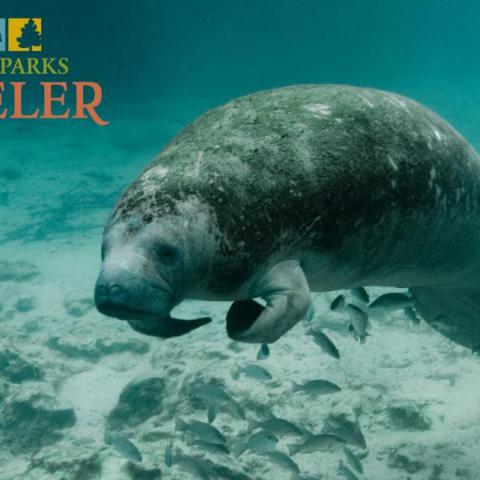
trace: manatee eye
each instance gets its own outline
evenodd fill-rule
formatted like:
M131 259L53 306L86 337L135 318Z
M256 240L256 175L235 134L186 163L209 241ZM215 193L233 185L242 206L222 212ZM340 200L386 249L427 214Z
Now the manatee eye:
M168 246L165 245L158 247L157 252L159 258L162 264L170 266L174 264L176 261L178 254L177 250L175 248Z

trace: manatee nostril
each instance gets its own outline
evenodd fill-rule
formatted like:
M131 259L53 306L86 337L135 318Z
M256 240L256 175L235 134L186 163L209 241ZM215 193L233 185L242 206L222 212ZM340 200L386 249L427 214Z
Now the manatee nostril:
M123 288L118 284L114 284L110 286L104 283L97 285L95 292L95 297L97 304L102 304L100 303L108 302L120 296L123 292Z
M114 297L117 296L122 293L123 290L121 286L117 284L113 284L110 288L109 290L109 294Z
M95 296L100 297L106 297L107 292L107 288L103 285L97 285L96 289L95 290Z

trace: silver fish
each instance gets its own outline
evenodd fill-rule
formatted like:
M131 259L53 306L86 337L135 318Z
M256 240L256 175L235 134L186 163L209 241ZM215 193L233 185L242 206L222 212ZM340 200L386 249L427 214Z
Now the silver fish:
M309 307L305 316L304 321L308 323L312 321L315 315L315 310L312 302L310 302Z
M351 325L353 329L355 336L361 343L365 343L365 339L368 335L369 321L368 316L364 310L357 306L352 304L348 304L347 310L350 320Z
M269 357L270 351L268 344L264 343L263 343L260 348L257 354L257 360L263 360Z
M317 379L308 381L301 385L293 382L293 392L298 392L300 391L309 394L325 395L339 392L341 389L338 385L326 380Z
M390 311L399 309L403 309L413 304L413 298L410 294L393 292L382 295L369 304L368 308L375 310L386 310Z
M419 316L417 314L413 307L409 306L405 308L404 307L404 312L407 318L415 325L416 325L420 324L421 320Z
M343 311L346 305L345 296L341 294L342 295L338 295L331 303L330 306L330 310L334 311L335 312L339 312Z
M313 337L315 343L321 347L323 351L335 359L339 359L340 357L338 350L334 344L327 336L327 335L320 331L316 331L312 329L309 329L306 334Z
M273 417L263 421L259 421L249 420L249 430L260 429L266 430L278 436L303 436L305 432L300 428L291 422L283 419L272 416Z
M206 402L218 402L229 401L230 397L222 388L217 385L213 383L206 383L194 387L190 389L189 394L191 397L200 399Z
M358 480L358 478L352 471L349 467L348 467L340 460L339 468L339 472L343 474L346 480Z
M212 383L207 383L195 387L190 390L189 395L193 398L203 400L208 406L208 419L211 424L210 419L213 421L217 415L220 405L224 405L227 410L234 415L242 418L246 418L242 408L230 395L217 385Z
M435 374L432 374L425 377L430 379L437 380L447 380L450 386L454 386L456 382L457 376L456 374L444 374L439 373Z
M225 445L227 444L226 438L224 436L220 431L211 425L207 423L199 421L193 421L189 423L185 422L180 419L176 419L175 424L175 429L183 432L193 436L203 441L210 443L215 443Z
M303 443L287 445L290 455L292 456L298 453L312 453L317 451L328 452L335 452L345 444L345 441L341 438L334 435L321 433L323 434L313 435L305 440Z
M104 439L106 444L112 446L116 451L129 460L137 462L142 462L142 456L137 448L131 441L124 437L120 435L116 434L111 434L106 431Z
M322 429L322 433L332 434L341 438L348 444L363 449L367 448L366 442L357 419L355 422L353 422L343 418L337 418L335 419L331 418L326 421L325 427Z
M245 419L245 412L243 408L240 404L240 403L235 400L232 397L228 403L224 403L226 408L232 415Z
M363 473L363 468L362 464L359 459L352 450L345 446L343 450L348 464L359 473Z
M190 389L189 395L194 399L199 399L207 404L207 419L209 423L212 423L215 419L218 413L219 408L219 404L230 399L228 396L221 388L214 384L203 384Z
M209 477L208 471L205 465L199 460L195 458L186 455L182 455L177 462L181 467L193 474L196 478L200 478L202 480L210 480L210 475Z
M173 464L173 443L170 442L167 446L164 453L164 458L165 464L167 467L171 467Z
M363 287L358 287L350 289L351 294L358 300L364 303L368 304L370 300L369 296L365 288Z
M215 443L211 443L203 441L195 437L188 437L185 443L189 446L197 446L210 452L217 454L230 454L230 450L227 445Z
M207 417L208 423L213 423L217 415L218 411L218 404L216 403L211 403L208 408L207 413Z
M275 450L276 445L278 442L278 438L274 435L268 431L262 430L250 436L250 437L247 441L243 443L239 443L234 446L234 451L237 456L241 456L240 455L247 450L258 452L262 452Z
M262 452L262 454L278 465L282 468L292 473L293 477L291 478L297 478L297 475L301 472L298 466L289 456L282 452L274 450L276 451L270 451Z
M237 378L242 374L248 377L263 381L271 380L272 376L266 369L258 365L251 364L244 367L238 368L236 372L233 376L233 378Z

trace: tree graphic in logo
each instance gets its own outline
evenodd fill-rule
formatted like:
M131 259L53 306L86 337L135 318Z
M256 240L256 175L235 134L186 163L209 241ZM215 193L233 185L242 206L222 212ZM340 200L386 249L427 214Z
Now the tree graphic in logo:
M22 48L27 48L32 52L32 47L36 47L41 46L42 39L41 35L38 30L35 22L31 17L21 29L21 36L17 38L18 45Z

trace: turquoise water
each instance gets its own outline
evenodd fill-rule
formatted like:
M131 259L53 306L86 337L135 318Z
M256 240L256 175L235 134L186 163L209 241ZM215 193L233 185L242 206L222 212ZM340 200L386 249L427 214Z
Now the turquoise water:
M38 2L2 0L2 17L43 17L45 55L69 57L71 69L63 81L88 80L101 83L105 98L100 110L111 124L101 128L89 121L0 121L0 479L224 479L351 478L338 465L348 462L342 449L292 455L301 473L296 476L292 467L254 448L236 456L250 437L252 422L281 416L303 432L321 433L333 421L347 429L360 428L365 440L349 445L363 464L364 474L356 477L377 480L431 480L476 479L480 470L478 397L480 393L478 357L434 332L425 322L415 325L400 311L372 320L372 334L364 345L354 341L343 316L330 310L330 303L340 292L313 295L314 324L322 328L340 351L340 361L328 355L306 334L311 324L301 323L271 347L267 359L257 360L259 346L230 341L224 329L228 303L188 301L178 307L179 317L212 316L212 325L175 339L162 340L137 334L124 322L103 316L94 309L93 290L99 270L103 226L118 197L168 141L200 114L233 98L255 91L299 83L341 83L389 90L411 97L439 113L478 148L480 144L478 30L480 5L469 1L315 1L311 0L169 1ZM178 420L207 422L216 413L212 424L225 436L229 452L183 431ZM291 385L321 378L339 385L342 391L329 395L307 395ZM286 453L303 435L277 433L276 450ZM171 444L173 463L168 467L163 456ZM372 299L386 291L372 287L368 291ZM214 384L218 389L205 395L201 387ZM265 368L271 377L250 368L251 364ZM115 435L105 442L105 432Z

